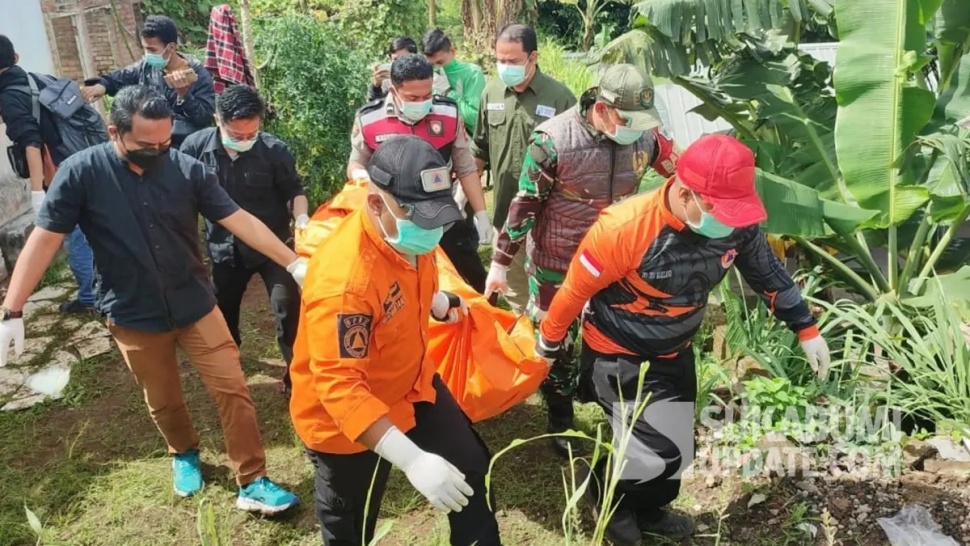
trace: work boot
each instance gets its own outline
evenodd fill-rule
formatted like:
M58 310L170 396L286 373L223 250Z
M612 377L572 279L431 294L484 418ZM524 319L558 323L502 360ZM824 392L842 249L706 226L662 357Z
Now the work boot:
M616 546L636 546L640 544L642 533L633 510L620 504L616 509L606 527L605 532L606 538ZM596 523L600 518L601 501L599 497L599 486L597 478L594 476L584 493L584 498L589 507L591 516ZM590 474L590 468L582 461L576 470L576 484L582 484Z
M575 430L574 419L574 410L571 398L557 393L545 396L549 413L548 433L552 434L565 432L569 430ZM570 454L575 457L583 452L583 445L581 439L569 437L557 436L550 438L551 445L556 454L564 458L568 458Z
M694 520L690 517L685 515L675 514L664 510L660 510L659 515L648 516L641 514L637 515L637 523L642 533L652 535L658 535L676 541L681 541L689 537L694 533L695 527Z

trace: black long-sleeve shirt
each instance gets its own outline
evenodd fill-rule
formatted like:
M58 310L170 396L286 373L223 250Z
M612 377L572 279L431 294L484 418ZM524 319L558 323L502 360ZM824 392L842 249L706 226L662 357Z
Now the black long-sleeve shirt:
M186 60L198 76L197 81L190 85L189 90L180 102L177 92L165 82L163 70L151 67L142 60L101 77L99 83L104 86L108 95L113 96L124 87L138 84L150 86L162 92L167 99L175 114L176 126L180 120L188 123L199 129L212 125L215 111L215 92L212 78L201 62L194 58L185 56ZM175 132L179 133L179 128L175 127ZM180 143L173 142L173 146Z

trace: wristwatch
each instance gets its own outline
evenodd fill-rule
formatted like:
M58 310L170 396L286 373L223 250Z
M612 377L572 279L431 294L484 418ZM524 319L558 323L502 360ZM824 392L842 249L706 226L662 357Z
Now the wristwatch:
M12 319L17 319L23 317L23 311L13 311L5 307L0 307L0 321L6 321Z

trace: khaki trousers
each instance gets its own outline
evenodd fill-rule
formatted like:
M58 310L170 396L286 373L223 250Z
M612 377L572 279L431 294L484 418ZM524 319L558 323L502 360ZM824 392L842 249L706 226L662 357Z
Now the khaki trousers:
M146 332L109 323L108 327L144 395L151 416L168 445L171 454L199 448L199 437L192 423L184 400L175 348L181 347L198 372L210 395L215 399L223 430L227 454L238 484L245 485L266 475L265 456L257 424L255 410L241 365L239 350L230 333L222 314L217 308L192 325L166 333Z

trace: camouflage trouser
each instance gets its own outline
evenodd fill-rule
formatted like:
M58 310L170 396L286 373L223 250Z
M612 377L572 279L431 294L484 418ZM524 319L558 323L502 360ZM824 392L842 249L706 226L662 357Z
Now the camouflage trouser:
M564 339L561 355L553 364L549 374L542 386L542 393L570 397L574 394L578 381L578 367L574 364L573 351L579 333L580 319L577 317L570 326ZM538 336L538 324L545 316L554 297L565 278L565 274L560 272L537 267L536 268L527 257L526 265L529 276L529 297L527 307L527 312L536 327L536 335Z

